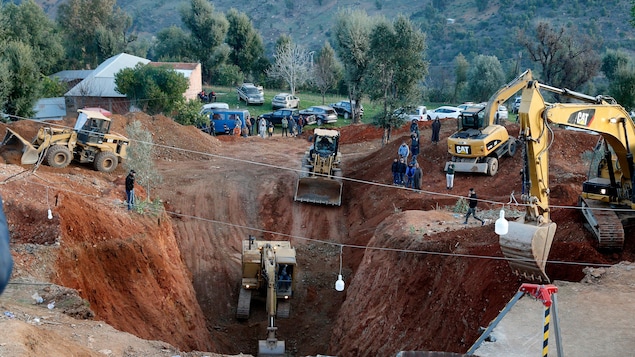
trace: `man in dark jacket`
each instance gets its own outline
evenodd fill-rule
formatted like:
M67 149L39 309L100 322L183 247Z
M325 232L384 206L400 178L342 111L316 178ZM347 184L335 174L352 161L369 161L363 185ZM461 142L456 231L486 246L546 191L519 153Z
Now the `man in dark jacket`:
M134 196L135 174L135 170L130 170L125 182L126 195L127 199L128 210L131 210L134 204Z
M399 161L398 165L399 181L398 185L405 185L405 181L404 180L407 169L407 165L405 159L403 158L402 157Z
M410 148L411 154L413 155L411 163L415 163L420 150L419 137L417 134L413 134L412 136Z
M421 190L422 181L422 177L423 173L418 163L416 162L415 161L414 181L414 189L417 190Z
M485 224L484 220L476 216L476 208L478 201L474 188L470 188L469 191L468 197L469 201L469 207L467 212L465 218L464 224L467 224L469 216L471 215L477 220L481 222L481 226Z
M439 136L441 127L441 123L439 119L437 118L435 118L432 124L432 137L431 139L432 143L437 144L439 141Z
M12 272L13 262L12 256L10 251L9 242L9 233L7 221L2 206L2 200L0 197L0 294L2 293L8 283Z
M393 184L395 185L399 184L399 176L398 171L399 167L399 163L398 159L394 159L394 161L391 168L393 177Z

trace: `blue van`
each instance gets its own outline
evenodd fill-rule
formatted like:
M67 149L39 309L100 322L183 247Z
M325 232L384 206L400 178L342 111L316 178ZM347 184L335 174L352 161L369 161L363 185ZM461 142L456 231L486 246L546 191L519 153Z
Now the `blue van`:
M250 119L250 114L248 110L240 109L218 109L214 108L210 114L210 120L212 120L214 124L214 130L216 134L220 134L228 132L231 133L234 129L236 127L237 119L241 121L241 128L246 126L246 121Z

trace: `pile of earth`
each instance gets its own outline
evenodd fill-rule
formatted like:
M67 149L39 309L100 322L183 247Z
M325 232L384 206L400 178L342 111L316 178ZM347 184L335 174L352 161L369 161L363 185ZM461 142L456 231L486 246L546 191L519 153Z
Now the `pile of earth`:
M430 122L419 123L423 140L419 162L424 171L422 193L391 185L390 166L402 141L408 141L408 128L393 130L390 142L382 144L383 131L370 125L351 125L340 128L342 139L344 194L341 208L294 203L293 194L310 131L297 138L283 138L277 133L271 138L223 136L212 137L192 127L184 127L165 117L137 113L113 117L114 131L126 134L126 125L138 120L152 135L154 164L164 180L156 187L136 186L139 198L161 199L165 211L157 214L128 212L123 204L125 168L104 175L86 165L72 164L64 169L16 165L15 156L5 155L6 164L0 165L0 190L10 225L12 252L17 263L11 284L0 300L0 306L16 317L0 319L3 331L18 331L10 336L1 332L0 352L39 349L50 339L64 341L62 350L76 350L97 355L164 355L200 356L205 351L227 354L255 354L258 339L265 338L267 320L262 301L254 301L249 321L237 321L235 315L240 279L240 242L249 235L268 240L290 240L297 250L300 272L289 319L277 319L279 339L285 340L289 355L392 355L400 350L441 350L464 353L478 335L478 328L492 319L518 289L520 282L503 259L491 224L501 207L514 211L509 194L519 197L521 158L503 158L496 177L457 174L453 191L446 190L443 168L448 156L446 146L429 142ZM558 263L608 264L632 259L635 249L629 241L623 252L599 254L578 210L555 207L552 217L558 226L546 273L553 279L575 281L582 279L584 265ZM587 169L581 154L593 149L598 137L584 133L557 129L550 155L551 204L574 207ZM472 186L484 201L478 205L488 224L463 226L461 214L452 212ZM39 124L19 121L10 126L26 138L34 136ZM341 265L347 288L342 294L333 289ZM443 122L441 144L456 129L455 121ZM96 321L68 322L58 313L67 310L74 315ZM36 292L47 300L35 306L31 296ZM135 335L123 337L104 325ZM63 296L74 296L66 310ZM518 126L509 125L510 134L517 135ZM72 126L73 117L57 124ZM49 311L45 306L55 299L55 308ZM69 355L52 349L50 356ZM51 294L63 286L65 293ZM54 219L46 219L50 207Z

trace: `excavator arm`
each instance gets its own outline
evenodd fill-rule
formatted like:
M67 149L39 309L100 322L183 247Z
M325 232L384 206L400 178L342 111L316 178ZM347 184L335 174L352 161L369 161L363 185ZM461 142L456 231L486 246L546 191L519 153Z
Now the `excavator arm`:
M498 124L496 118L496 113L498 110L499 106L525 87L529 82L533 80L532 72L528 69L513 80L501 88L490 97L484 110L484 114L485 126L489 125Z
M632 148L629 143L635 138L635 125L626 111L611 98L599 96L595 97L530 81L523 90L521 103L519 111L520 139L524 146L523 190L522 201L527 205L523 222L510 222L508 233L500 237L501 249L516 274L532 281L550 282L544 270L557 225L550 220L549 197L549 170L548 153L553 137L550 125L556 124L598 132L615 152L620 170L619 178L613 168L606 170L611 177L600 179L602 183L613 186L614 190L599 190L595 195L585 194L597 201L621 204L634 208ZM546 103L540 90L575 99L577 103ZM623 230L618 220L611 222L612 226L619 226L623 240ZM590 209L586 209L585 216L594 215ZM585 183L585 187L592 187L591 183ZM607 165L612 165L610 156Z

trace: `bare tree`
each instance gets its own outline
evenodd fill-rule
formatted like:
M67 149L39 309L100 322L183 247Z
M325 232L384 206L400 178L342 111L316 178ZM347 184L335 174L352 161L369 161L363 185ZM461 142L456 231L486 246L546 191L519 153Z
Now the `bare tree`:
M127 149L127 158L123 165L129 170L134 169L137 173L137 177L140 184L145 186L147 194L147 201L150 201L150 189L152 185L159 185L162 181L162 177L157 170L152 159L153 147L152 134L147 130L143 129L139 121L134 121L126 127L126 131L130 140L130 144Z
M313 68L313 83L319 90L322 96L322 104L325 104L325 93L330 89L334 87L341 78L341 67L336 59L334 50L328 42L326 41L320 52L316 62Z
M558 87L564 87L575 90L581 86L598 73L601 63L600 55L594 50L598 45L592 43L588 37L572 34L566 31L564 26L557 30L547 23L543 22L537 24L535 38L531 38L522 32L519 33L518 38L528 51L532 60L540 63L544 82Z
M266 71L267 75L272 78L280 78L288 83L291 94L295 94L297 87L307 82L311 77L311 55L301 46L289 43L278 47L274 56L274 62L270 68Z

